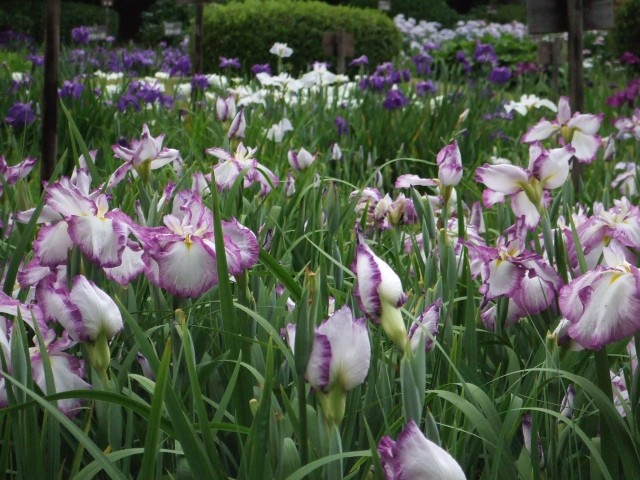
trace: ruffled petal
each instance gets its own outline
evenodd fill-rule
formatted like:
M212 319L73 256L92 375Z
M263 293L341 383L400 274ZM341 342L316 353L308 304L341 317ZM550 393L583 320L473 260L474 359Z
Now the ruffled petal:
M553 189L558 188L563 185L568 177L569 171L569 162L574 152L572 148L567 147L550 150L547 155L542 155L538 157L533 166L533 175L539 179L544 189Z
M74 243L78 246L82 253L88 257L92 262L101 267L115 267L121 264L122 258L122 253L125 247L128 228L123 224L108 218L99 218L95 216L74 217L68 219L69 229L69 234Z
M567 126L570 128L575 129L587 135L595 135L599 129L601 125L603 117L603 114L598 115L588 114L576 114L568 121Z
M527 172L520 167L508 164L504 164L494 165L486 164L476 169L476 181L483 183L491 190L508 195L513 194L522 190L522 185L528 183L529 179Z
M73 247L73 242L68 232L68 224L64 221L60 221L52 225L42 227L39 231L36 239L33 244L35 257L41 265L51 267L66 264L69 250Z
M200 295L214 286L218 280L215 252L205 246L202 240L197 237L191 237L190 244L184 241L170 242L164 250L152 254L157 266L157 281L160 287L165 289L173 295L192 298Z
M530 230L535 229L540 221L540 214L537 207L533 204L525 192L522 191L510 197L512 210L517 218L524 217L525 226Z

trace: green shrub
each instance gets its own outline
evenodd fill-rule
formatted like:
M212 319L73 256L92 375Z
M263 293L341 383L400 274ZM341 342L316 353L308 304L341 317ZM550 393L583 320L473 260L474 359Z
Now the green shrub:
M164 22L181 23L184 32L186 35L190 19L193 15L192 8L185 6L177 5L175 0L157 0L150 9L142 13L143 23L140 33L141 40L148 45L154 46L163 40L172 43L177 43L183 39L184 35L168 37L165 35Z
M614 47L617 54L620 55L626 51L629 51L640 56L640 0L626 0L616 9L615 16L615 24L611 33Z
M435 21L440 23L444 26L452 26L459 18L457 12L447 5L446 0L391 0L391 9L389 13L392 17L399 14L403 14L407 18L411 17L417 20Z
M42 42L44 35L45 1L24 1L4 0L0 5L0 30L11 30L29 35ZM73 2L63 2L61 4L60 32L61 40L65 42L71 40L71 30L77 26L105 25L105 11L104 7ZM113 10L109 10L109 33L114 36L118 30L118 15Z
M247 71L255 63L269 63L274 67L278 59L268 51L275 42L286 42L295 52L285 62L291 66L292 73L305 72L312 61L329 61L336 66L336 59L324 55L322 43L323 32L344 30L353 33L355 56L366 55L372 65L391 60L400 52L402 41L401 35L390 18L378 11L342 6L333 6L319 2L280 1L232 3L225 6L210 5L205 8L203 24L203 67L206 72L218 70L219 56L238 57Z

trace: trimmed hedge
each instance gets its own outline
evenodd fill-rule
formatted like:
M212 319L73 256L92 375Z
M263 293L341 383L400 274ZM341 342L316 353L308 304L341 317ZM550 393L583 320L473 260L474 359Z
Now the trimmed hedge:
M4 0L0 4L0 31L9 30L30 35L38 42L42 41L44 36L44 22L46 2L42 1L26 1ZM60 31L61 41L68 42L71 38L71 30L76 27L81 26L104 25L105 19L105 11L104 7L73 2L62 1L61 6ZM118 30L119 15L110 9L109 14L109 33L115 36Z
M631 52L640 57L640 0L626 0L617 7L615 13L615 24L611 33L614 46L616 53L620 55L627 51Z
M392 20L379 11L342 6L333 6L319 2L280 1L233 3L223 6L213 4L206 6L203 21L203 70L210 72L219 70L219 56L240 58L244 71L249 71L252 65L269 63L275 73L277 58L268 51L275 42L286 42L294 51L293 55L285 60L291 67L293 75L307 70L309 65L315 61L328 61L336 66L336 58L326 57L323 52L322 40L324 32L341 30L353 33L355 57L366 54L371 65L393 60L401 51L402 37Z

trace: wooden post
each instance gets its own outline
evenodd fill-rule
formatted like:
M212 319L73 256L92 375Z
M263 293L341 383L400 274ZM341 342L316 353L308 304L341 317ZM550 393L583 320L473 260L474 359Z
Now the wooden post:
M568 33L568 45L569 79L570 105L573 112L584 110L584 90L583 67L583 5L582 0L567 0L569 26Z
M44 80L42 103L43 107L42 122L42 148L41 171L41 181L48 181L52 176L57 160L57 129L58 73L60 30L60 0L46 0L45 39Z
M193 69L194 73L201 74L203 68L202 64L203 60L203 55L202 51L203 43L203 20L204 0L196 0L196 5L194 35L194 50Z
M572 113L584 111L583 46L583 10L582 0L567 0L568 30L568 50L569 72L569 87L570 105ZM574 187L578 189L581 176L584 169L582 164L574 159L573 162L571 175Z

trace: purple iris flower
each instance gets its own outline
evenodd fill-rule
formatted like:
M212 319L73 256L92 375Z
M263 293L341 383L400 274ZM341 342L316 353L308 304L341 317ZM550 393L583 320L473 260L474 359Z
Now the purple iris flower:
M271 69L270 64L267 63L263 64L254 64L251 68L252 74L256 75L259 73L266 73L271 74Z
M360 55L362 56L356 58L351 61L349 65L351 66L358 67L366 65L368 65L369 61L367 56L365 55Z
M404 96L402 91L398 89L390 89L387 93L387 95L383 103L383 107L388 110L392 110L401 108L405 106L410 103L408 99Z
M511 71L509 67L495 67L489 74L488 81L492 83L501 85L506 83L511 77Z
M431 66L433 59L429 54L422 52L412 57L412 60L414 64L416 69L416 73L419 75L431 75Z
M72 39L76 42L85 45L89 44L89 32L87 28L83 26L78 26L80 27L73 28L71 32Z
M493 45L489 43L483 44L478 41L473 56L473 60L479 63L488 63L494 66L497 62L497 57Z
M337 128L337 132L339 136L340 136L348 134L349 130L349 125L347 119L341 116L337 116L334 121L335 124Z
M194 89L205 90L208 86L209 85L207 76L200 74L195 74L192 79L192 86Z
M419 96L423 96L427 94L436 92L437 91L437 87L436 86L432 80L429 80L425 81L421 81L416 84L416 92Z
M45 65L44 64L44 56L36 54L31 54L27 56L27 60L32 63L33 67L37 67Z
M619 61L624 64L631 65L635 65L640 63L640 58L633 53L629 51L625 51L620 58Z
M238 58L228 58L221 56L219 57L220 61L220 68L224 69L225 68L234 68L238 69L241 68L241 64Z
M456 53L456 60L462 65L463 71L468 75L471 71L471 65L464 51L461 50Z
M72 81L64 80L62 87L58 89L58 93L60 98L64 98L71 97L75 99L79 98L83 92L85 87L84 84L80 83L75 79Z
M25 103L16 102L8 111L4 121L16 129L21 129L32 124L36 120L36 116L33 111L31 102Z

